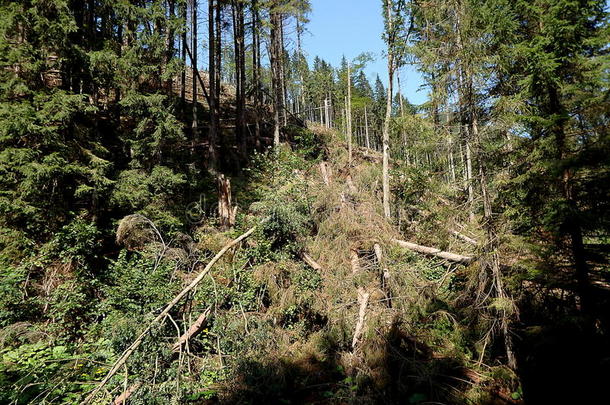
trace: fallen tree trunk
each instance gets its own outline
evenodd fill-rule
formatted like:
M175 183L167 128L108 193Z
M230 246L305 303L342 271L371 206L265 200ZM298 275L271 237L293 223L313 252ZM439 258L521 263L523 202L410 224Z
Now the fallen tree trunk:
M472 256L468 256L442 251L439 249L415 244L410 242L394 239L392 241L400 246L416 252L444 259L451 262L463 264L467 264L471 263L475 260Z
M306 264L307 264L315 270L319 271L322 270L322 266L315 261L312 257L307 254L308 253L303 252L301 255L301 257Z
M357 274L361 269L360 265L360 261L357 250L351 248L350 253L350 257L352 272L353 274Z
M176 352L180 351L180 348L201 331L203 326L207 319L212 307L210 305L197 319L189 328L178 340L172 347L172 351Z
M376 258L380 273L381 285L381 289L384 293L386 297L386 304L390 309L392 306L392 295L391 291L389 287L390 278L391 276L389 270L382 265L383 261L383 256L382 249L380 245L376 243L374 246L374 250Z
M360 303L358 320L356 326L353 338L352 345L352 350L354 350L358 344L362 331L366 314L366 310L370 294L361 287L358 290L358 302Z
M138 382L130 386L122 393L114 399L113 404L114 405L121 405L125 404L128 398L136 391L137 391L142 384Z
M149 333L154 326L167 316L172 308L186 295L203 280L203 279L209 272L215 263L230 249L251 235L254 231L256 227L253 227L236 239L230 242L217 253L195 279L174 298L157 317L155 317L133 343L128 347L114 364L105 377L85 399L81 404L89 404L95 397L101 388L111 379L143 341L144 337Z
M472 245L477 246L478 246L478 241L463 234L453 229L449 231L451 234L464 241Z
M322 176L323 180L326 186L330 186L330 179L332 174L331 172L331 168L328 164L327 162L320 162L319 167L320 165L320 169Z

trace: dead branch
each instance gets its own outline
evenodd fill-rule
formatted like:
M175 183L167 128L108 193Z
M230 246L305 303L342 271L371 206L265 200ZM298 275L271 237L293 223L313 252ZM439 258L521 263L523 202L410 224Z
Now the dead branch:
M441 251L441 250L436 248L419 245L410 242L394 239L392 241L400 246L416 252L444 259L451 262L463 264L468 264L473 262L474 258L471 256L467 256L454 253Z
M307 264L315 270L318 271L322 270L322 266L319 264L310 256L306 253L304 251L301 255L301 257L306 264Z
M188 341L193 338L199 333L201 332L203 326L207 319L212 307L210 305L197 319L189 328L183 335L181 335L177 342L173 345L172 350L174 352L178 352L182 346Z
M328 186L330 185L331 169L327 162L320 162L320 169L325 185Z
M360 261L357 250L353 249L350 250L350 254L352 273L354 274L358 273L361 270Z
M114 399L113 404L114 405L121 405L125 404L128 398L135 392L139 389L142 384L141 382L136 382L138 383L133 384L130 386L122 393Z
M155 325L165 318L173 307L186 295L195 287L199 284L208 273L216 262L230 249L251 235L254 231L256 227L252 227L248 231L229 243L216 254L194 280L175 297L165 308L145 329L138 337L123 353L115 363L105 377L85 399L81 404L89 404L95 397L101 388L115 375L118 370L127 360L131 355L139 346L145 337Z
M352 194L356 194L357 193L357 189L354 183L353 182L351 175L348 175L346 179L346 184L350 193Z
M363 327L366 314L366 310L370 294L363 289L365 288L359 287L358 290L358 301L360 304L359 311L359 315L354 334L352 344L352 350L354 350L359 342Z
M478 246L478 241L463 234L457 231L452 229L453 230L449 230L450 233L463 241L475 246Z
M374 246L374 250L375 254L381 277L381 289L384 293L386 297L386 305L391 308L392 306L392 294L389 287L390 280L391 276L389 270L382 265L383 256L382 249L380 245L376 243Z

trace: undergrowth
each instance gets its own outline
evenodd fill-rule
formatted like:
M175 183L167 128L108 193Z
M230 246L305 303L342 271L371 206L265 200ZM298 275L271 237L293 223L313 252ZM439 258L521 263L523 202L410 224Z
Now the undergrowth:
M213 217L203 220L191 234L156 235L145 222L133 228L120 228L123 248L102 274L87 274L87 251L92 249L97 231L83 224L61 231L37 266L60 266L39 305L49 312L49 324L21 325L5 317L1 337L0 387L11 387L0 395L2 403L77 403L107 371L112 363L169 300L202 269L202 265L230 240L255 223L257 231L239 247L223 257L210 274L186 300L176 307L162 325L153 329L122 371L113 378L96 403L107 403L128 387L137 385L128 402L135 404L200 403L484 403L494 389L518 392L513 374L478 363L480 348L471 343L480 331L456 303L466 276L460 270L404 250L391 243L404 229L388 223L382 214L379 164L356 151L353 164L349 168L342 143L331 133L299 131L294 150L287 146L256 156L234 192L240 208L235 228L225 232L215 229ZM426 175L412 170L394 175L404 183L394 185L403 223L417 219L419 225L408 227L409 232L428 232L421 240L439 242L431 229L446 216L456 214L427 194ZM211 312L200 333L176 354L171 346L208 307ZM361 337L353 344L355 328L359 317L359 290L369 294ZM317 269L303 261L306 254L321 266ZM325 182L320 165L326 163L329 175ZM20 295L21 291L8 291L7 297ZM7 314L5 297L0 315ZM376 248L382 252L381 260L375 255ZM478 376L475 384L470 377L473 372ZM66 252L54 257L53 251ZM76 282L88 277L88 283Z

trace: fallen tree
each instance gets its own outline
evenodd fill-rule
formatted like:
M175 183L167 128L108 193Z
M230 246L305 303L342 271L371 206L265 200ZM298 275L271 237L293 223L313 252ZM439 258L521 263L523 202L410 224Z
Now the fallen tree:
M467 264L474 262L474 257L457 254L456 253L446 252L436 248L424 246L409 242L395 239L390 240L400 246L419 253L440 258L454 263Z
M210 261L194 280L175 297L164 309L158 316L154 318L139 336L135 340L123 353L115 363L105 377L85 399L81 404L90 404L100 390L116 373L126 362L131 355L139 346L142 342L145 336L151 331L154 326L166 317L174 306L204 279L216 262L230 249L251 235L254 231L256 227L252 227L246 232L222 248Z
M352 342L352 350L355 350L360 340L361 335L363 330L367 307L370 294L361 287L357 290L358 295L359 309L358 321L356 325L354 334Z
M322 266L319 264L310 256L305 252L301 252L301 257L305 263L315 270L318 271L322 270Z
M138 382L130 386L122 393L115 398L113 402L113 405L124 405L134 392L136 392L142 384L141 382Z
M463 234L453 229L452 228L449 232L456 237L462 240L463 241L475 246L478 246L479 242L478 241Z
M210 305L197 319L189 328L183 335L181 335L177 342L173 345L172 350L174 352L180 351L181 347L187 343L191 339L200 333L211 311L212 307Z

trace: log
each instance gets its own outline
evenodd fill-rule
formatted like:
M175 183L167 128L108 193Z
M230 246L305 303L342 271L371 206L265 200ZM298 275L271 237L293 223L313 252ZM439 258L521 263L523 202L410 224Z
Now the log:
M409 242L395 239L392 239L392 241L400 246L416 252L444 259L451 262L462 264L468 264L473 262L474 258L471 256L467 256L449 252L442 251L436 248L423 246Z
M350 193L352 194L356 194L357 193L357 189L354 183L353 182L351 175L348 175L346 179L346 184Z
M451 234L464 241L472 245L477 246L478 246L478 241L463 234L453 229L449 231Z
M363 327L366 314L366 310L370 294L363 289L365 288L359 287L358 290L358 302L360 303L358 320L356 326L353 338L352 345L352 350L354 350L359 342Z
M197 319L189 328L178 340L173 346L172 349L173 352L178 352L184 344L186 344L190 339L194 338L197 334L201 332L202 328L208 317L212 307L210 305Z
M141 382L138 382L130 386L122 393L115 398L113 402L113 405L121 405L125 404L127 400L133 393L137 391L142 384Z
M175 297L164 309L159 315L152 320L144 330L124 352L114 364L105 377L85 399L81 404L90 404L101 389L116 373L126 362L131 355L139 346L147 334L151 331L154 326L167 316L173 307L185 296L202 281L209 272L215 263L230 249L251 235L255 231L256 227L252 227L246 232L222 248L210 261L194 280Z
M307 253L303 252L302 254L301 252L301 257L306 264L307 264L315 270L318 271L322 270L322 266L319 264L312 258Z
M382 260L382 250L379 244L375 243L374 246L374 250L378 265L381 266Z
M331 169L326 162L320 162L319 167L320 165L320 169L322 176L323 180L326 186L330 186Z
M380 245L376 243L374 246L374 250L377 261L378 266L381 274L381 289L384 293L386 297L386 304L390 309L392 306L392 294L389 285L390 280L391 276L389 270L382 266L382 261L383 257L382 253L382 249Z
M358 273L361 270L359 257L357 251L358 250L352 249L350 251L350 256L352 272L354 274Z
M231 198L232 196L230 179L223 174L219 174L217 179L218 183L218 211L221 228L226 229L231 228L235 223L235 216L236 212L233 208Z

